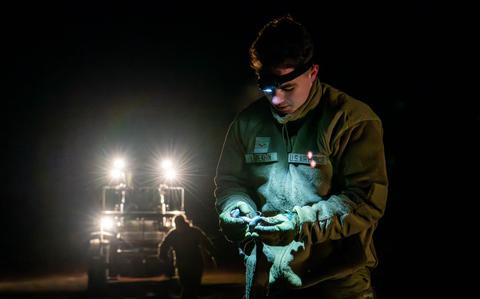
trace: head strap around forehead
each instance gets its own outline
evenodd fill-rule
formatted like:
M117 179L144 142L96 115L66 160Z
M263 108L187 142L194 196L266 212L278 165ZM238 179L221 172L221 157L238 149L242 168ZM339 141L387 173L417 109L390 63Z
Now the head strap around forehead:
M258 83L259 87L263 89L265 87L270 86L277 87L277 88L286 82L290 81L303 74L312 66L312 62L308 62L308 63L301 65L296 68L291 72L287 74L279 76L268 73L259 73Z

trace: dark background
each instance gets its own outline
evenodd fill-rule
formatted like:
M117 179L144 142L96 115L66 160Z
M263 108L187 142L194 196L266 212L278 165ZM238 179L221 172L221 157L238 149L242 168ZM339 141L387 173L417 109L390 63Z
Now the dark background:
M432 129L433 118L428 113L436 101L433 97L435 42L438 34L433 15L433 7L427 2L413 2L344 4L287 2L262 3L234 2L214 5L206 3L166 5L161 1L112 2L92 3L69 1L62 4L31 5L26 3L4 7L2 24L3 72L6 78L2 104L2 188L0 225L2 232L0 277L82 268L90 225L94 222L96 200L101 180L101 167L113 153L123 152L139 171L151 169L152 158L167 153L188 162L187 213L195 224L205 229L223 254L218 259L228 265L229 256L236 260L236 253L218 231L216 214L213 207L213 176L227 126L237 112L256 97L255 76L248 66L248 48L261 27L274 16L289 13L309 28L319 47L320 79L371 105L384 122L386 155L391 186L386 214L379 224L376 240L380 262L376 275L380 293L393 294L404 284L410 285L423 275L421 269L433 270L426 262L428 238L418 228L418 222L424 219L426 204L415 186L424 177L428 164L422 157L429 156L427 131ZM407 282L399 283L399 273L411 272Z

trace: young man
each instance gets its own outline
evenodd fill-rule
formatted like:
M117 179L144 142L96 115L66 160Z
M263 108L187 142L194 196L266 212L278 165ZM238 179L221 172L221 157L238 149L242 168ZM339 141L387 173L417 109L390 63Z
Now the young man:
M258 84L265 95L241 112L230 125L217 169L215 193L221 228L228 240L237 242L243 249L247 270L246 297L288 297L313 293L322 298L375 298L370 278L370 271L377 263L372 237L377 224L385 209L388 185L382 136L383 131L380 119L367 105L318 80L319 65L315 64L313 42L305 27L287 16L270 21L259 33L250 50L251 65L258 76Z

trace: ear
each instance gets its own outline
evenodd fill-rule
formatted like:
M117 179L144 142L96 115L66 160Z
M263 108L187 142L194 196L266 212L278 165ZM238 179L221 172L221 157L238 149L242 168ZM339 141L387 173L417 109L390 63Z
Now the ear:
M319 69L319 65L317 64L313 64L310 72L310 77L312 82L316 80L318 73Z

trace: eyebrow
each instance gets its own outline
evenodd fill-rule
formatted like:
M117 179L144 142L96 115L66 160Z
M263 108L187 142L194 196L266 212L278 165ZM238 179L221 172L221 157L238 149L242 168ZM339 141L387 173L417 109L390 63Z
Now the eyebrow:
M296 83L292 82L288 82L284 84L279 86L278 88L282 89L284 88L295 87L296 85Z

